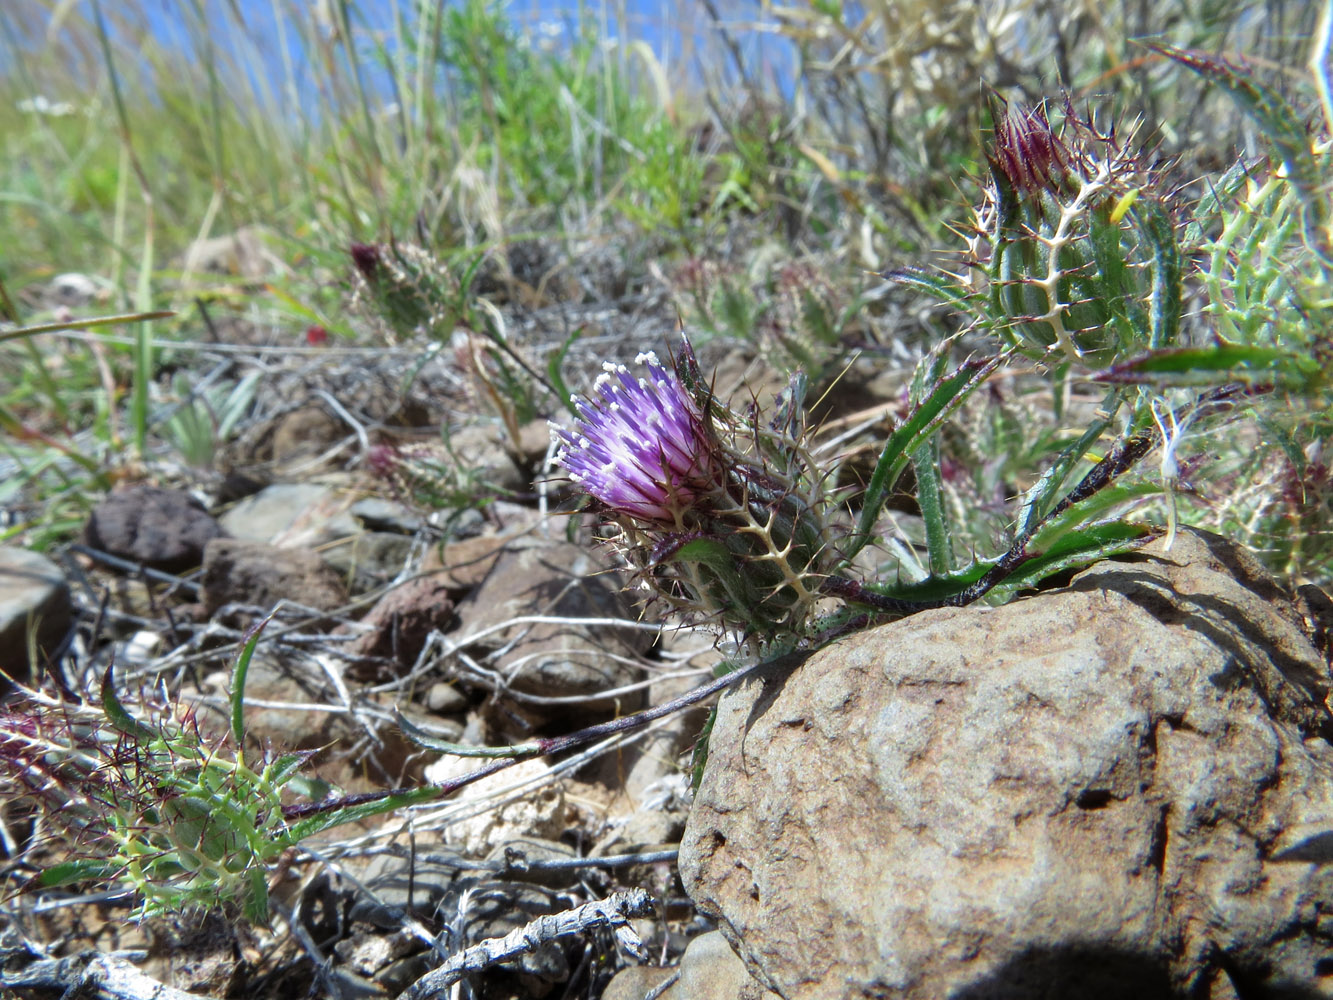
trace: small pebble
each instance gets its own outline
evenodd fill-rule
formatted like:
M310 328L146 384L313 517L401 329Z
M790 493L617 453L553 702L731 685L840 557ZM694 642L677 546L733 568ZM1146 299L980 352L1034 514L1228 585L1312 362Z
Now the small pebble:
M451 685L444 682L438 682L429 689L426 695L426 706L434 713L445 715L460 713L466 711L469 705L467 697Z

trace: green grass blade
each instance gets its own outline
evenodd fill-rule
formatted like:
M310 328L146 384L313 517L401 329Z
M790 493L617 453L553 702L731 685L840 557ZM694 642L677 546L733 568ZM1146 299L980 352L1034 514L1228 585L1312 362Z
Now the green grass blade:
M101 686L101 702L102 708L112 726L120 732L134 739L147 742L155 740L159 736L156 732L133 717L125 708L118 698L115 691L113 673L114 666L110 666L107 670Z
M906 420L890 435L883 448L866 490L856 533L850 541L846 557L848 561L871 540L873 530L894 485L913 453L996 369L1004 358L1003 353L990 358L966 362L953 373L935 385Z
M146 312L139 312L33 325L8 330L0 331L0 342L46 333L78 329L91 329L100 327L141 322L171 317L177 314L170 310L155 310Z
M284 838L288 845L293 845L313 835L343 824L354 822L401 808L426 802L446 794L449 789L426 785L418 788L392 794L367 802L323 812L291 824Z
M272 619L271 614L252 626L245 634L242 647L234 666L230 699L230 725L238 756L242 753L244 746L244 692L250 664L262 632Z

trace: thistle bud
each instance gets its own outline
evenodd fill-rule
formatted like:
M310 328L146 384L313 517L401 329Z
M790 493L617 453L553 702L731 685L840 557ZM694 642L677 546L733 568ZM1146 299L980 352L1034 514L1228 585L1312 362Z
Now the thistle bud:
M1157 176L1109 130L1103 133L1065 104L1059 128L1051 124L1046 107L1019 109L997 101L992 104L993 125L986 151L991 176L985 202L977 214L977 237L972 243L973 263L987 273L993 317L999 327L1023 352L1036 359L1058 350L1068 359L1099 365L1115 355L1168 345L1175 339L1180 309L1180 257L1169 209Z
M377 245L354 242L349 246L349 253L355 266L364 279L369 282L375 281L378 277L382 254L381 248Z
M837 559L831 536L830 503L804 444L798 397L790 400L773 426L745 425L709 392L686 345L672 372L649 353L636 358L648 374L636 379L625 367L608 364L590 399L574 399L579 418L573 431L552 425L561 445L557 459L617 533L614 541L648 590L676 610L738 631L765 644L799 637L819 599L819 584ZM800 395L805 383L798 375L788 396Z

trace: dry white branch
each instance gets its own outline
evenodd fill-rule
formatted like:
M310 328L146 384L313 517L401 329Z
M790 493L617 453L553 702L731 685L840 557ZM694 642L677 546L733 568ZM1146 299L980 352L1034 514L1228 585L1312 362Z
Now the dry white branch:
M605 899L592 901L560 913L543 916L501 938L488 939L456 955L443 965L422 977L400 995L398 1000L425 1000L437 996L466 976L534 950L547 941L580 933L590 928L611 927L619 945L637 955L643 955L642 945L627 918L646 916L652 912L654 902L645 889L636 888L612 894Z
M68 996L107 998L111 1000L208 1000L199 994L191 993L165 985L139 971L132 963L113 954L84 952L67 958L39 960L17 970L0 972L0 984L9 989L28 988L61 989Z

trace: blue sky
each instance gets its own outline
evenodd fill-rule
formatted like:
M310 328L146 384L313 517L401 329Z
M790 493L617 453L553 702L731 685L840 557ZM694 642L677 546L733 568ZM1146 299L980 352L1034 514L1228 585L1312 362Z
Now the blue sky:
M708 18L699 0L609 0L581 5L563 0L512 0L504 6L514 24L530 33L535 40L557 45L577 29L581 18L613 37L621 37L618 13L624 17L627 38L646 41L669 70L688 77L696 75L700 67L685 65L681 61L697 51L685 36L708 26ZM102 0L103 8L113 22L119 14L137 13L147 19L157 36L184 48L208 43L199 36L196 19L188 12L191 4L173 0L143 0L137 4L121 0ZM238 14L247 23L250 37L264 49L264 60L276 78L281 77L282 57L272 0L204 0L211 24L226 25ZM395 0L363 0L352 4L354 25L364 47L372 36L392 47ZM719 0L718 7L738 24L755 22L759 15L758 0ZM738 37L744 51L758 63L764 61L759 48L779 49L772 39L748 30ZM299 69L307 57L288 33L288 55ZM334 5L314 0L294 6L314 13ZM415 0L397 0L397 4L410 12ZM227 32L217 31L214 38L227 38Z
M291 108L293 119L310 119L329 99L316 94L317 80L328 80L318 52L306 52L292 17L300 20L307 38L314 23L326 37L334 30L331 19L318 13L336 6L339 0L99 0L113 41L118 74L128 83L141 70L145 81L155 81L164 69L138 59L138 40L147 30L173 52L193 61L230 64L248 76L251 93L273 93L272 108ZM674 87L692 87L701 77L733 79L731 59L720 44L702 0L587 0L581 5L564 0L510 0L504 5L512 24L538 44L558 48L576 34L581 23L595 35L648 43ZM73 100L105 83L105 63L90 26L94 23L94 0L77 0L63 9L68 15L57 35L64 44L47 48L51 6L44 0L0 0L17 31L0 32L0 75L10 75L3 61L14 52L8 45L16 36L25 68L42 63L33 85L49 98ZM409 16L420 0L352 0L353 34L357 47L356 71L368 76L369 90L388 102L392 99L387 74L377 71L384 50L394 52L394 14L399 7ZM752 72L790 82L794 60L787 44L770 32L753 30L761 16L759 0L714 0ZM336 74L353 72L336 52ZM287 91L288 65L297 93ZM281 9L286 23L276 20L274 6ZM467 0L445 0L447 7Z

